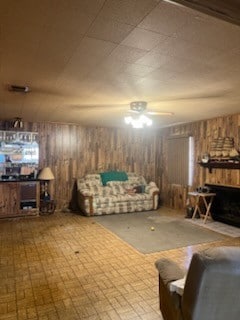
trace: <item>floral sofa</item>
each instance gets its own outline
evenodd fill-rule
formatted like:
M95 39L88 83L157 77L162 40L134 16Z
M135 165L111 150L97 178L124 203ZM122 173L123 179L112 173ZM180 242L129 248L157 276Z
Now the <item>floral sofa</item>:
M123 181L111 180L104 183L101 174L87 174L85 177L77 179L77 189L78 205L82 213L87 216L118 213L123 213L139 211L155 210L158 206L159 190L154 182L147 184L144 178L134 173L125 173L126 177Z

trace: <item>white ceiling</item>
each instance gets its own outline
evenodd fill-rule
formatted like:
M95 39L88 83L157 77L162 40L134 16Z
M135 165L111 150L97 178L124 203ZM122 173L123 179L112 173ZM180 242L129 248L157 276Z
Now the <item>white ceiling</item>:
M174 112L174 116L152 116L155 128L240 112L240 26L180 5L158 0L3 0L0 4L0 120L9 120L19 116L26 121L43 121L73 123L89 126L125 126L123 119L129 108L129 103L134 100L148 101L148 111ZM8 84L31 87L29 93L8 92Z

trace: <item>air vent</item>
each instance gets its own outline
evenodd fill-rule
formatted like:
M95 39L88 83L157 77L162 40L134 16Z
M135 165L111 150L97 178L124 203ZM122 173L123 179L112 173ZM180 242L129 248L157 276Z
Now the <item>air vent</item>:
M28 93L30 90L28 86L22 86L14 85L10 85L9 87L9 91L18 92L24 93Z

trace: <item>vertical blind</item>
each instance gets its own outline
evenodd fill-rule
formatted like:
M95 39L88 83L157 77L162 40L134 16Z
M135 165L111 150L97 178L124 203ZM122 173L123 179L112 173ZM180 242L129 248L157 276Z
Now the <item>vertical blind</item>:
M168 171L169 183L173 184L188 185L189 183L189 161L190 141L190 137L188 136L182 136L180 137L172 137L168 139L168 148L167 152L168 158L167 164L168 162Z

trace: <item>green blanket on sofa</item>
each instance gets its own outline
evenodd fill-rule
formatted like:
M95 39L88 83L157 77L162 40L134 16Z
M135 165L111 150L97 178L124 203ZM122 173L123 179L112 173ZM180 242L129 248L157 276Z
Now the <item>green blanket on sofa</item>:
M127 181L128 179L127 173L123 171L108 171L110 172L106 172L100 173L101 178L102 182L102 183L105 187L107 183L109 181Z

